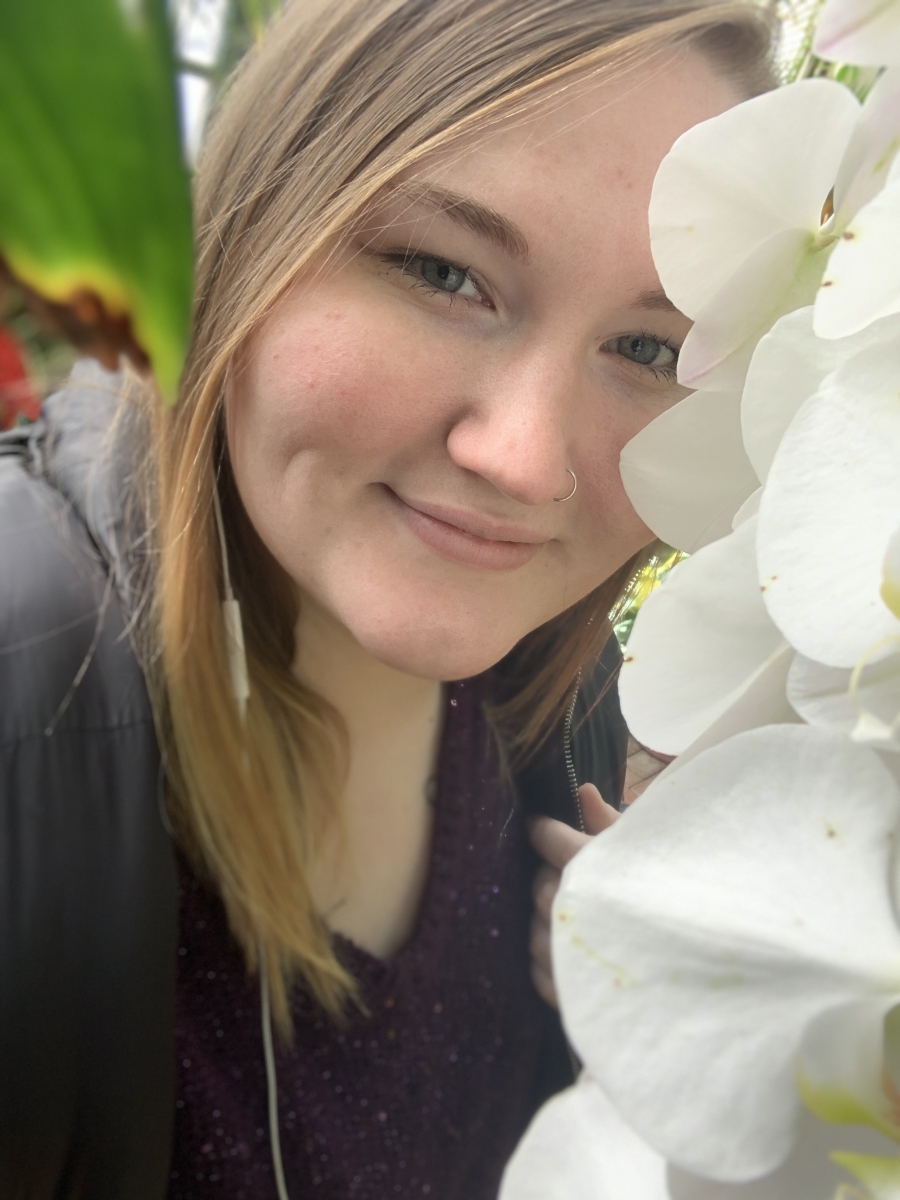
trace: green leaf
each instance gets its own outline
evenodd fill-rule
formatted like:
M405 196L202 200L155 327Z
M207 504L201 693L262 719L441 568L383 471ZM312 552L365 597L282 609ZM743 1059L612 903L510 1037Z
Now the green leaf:
M239 12L244 22L256 38L260 38L268 22L280 11L282 0L238 0Z
M0 5L0 258L17 279L47 300L89 314L102 307L100 323L128 332L149 358L162 394L174 399L187 342L191 299L192 245L189 180L180 145L172 37L163 0L1 0Z

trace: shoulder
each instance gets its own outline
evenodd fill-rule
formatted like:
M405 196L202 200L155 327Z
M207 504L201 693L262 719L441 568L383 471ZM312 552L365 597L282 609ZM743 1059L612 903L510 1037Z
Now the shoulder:
M0 656L0 746L66 729L108 729L151 719L141 669L131 646L125 613L109 566L72 502L51 484L43 470L47 429L41 424L0 438Z
M143 674L130 642L127 614L112 565L86 522L72 493L59 488L46 469L46 427L39 425L0 437L0 879L0 1012L0 1175L15 1187L40 1176L55 1195L72 1164L110 1180L111 1194L164 1194L171 1131L176 891L171 846L161 818L159 754Z

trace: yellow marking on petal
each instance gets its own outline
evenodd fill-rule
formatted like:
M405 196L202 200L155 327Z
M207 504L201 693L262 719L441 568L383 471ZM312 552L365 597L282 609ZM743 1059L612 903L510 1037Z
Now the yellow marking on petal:
M821 1119L832 1124L862 1124L874 1128L892 1141L900 1141L900 1109L897 1104L896 1090L885 1074L882 1079L882 1088L885 1093L885 1112L880 1112L867 1106L860 1097L841 1087L828 1085L824 1086L814 1084L798 1069L797 1076L797 1086L801 1100L808 1109ZM888 1095L888 1088L894 1094Z
M889 726L864 706L860 697L862 673L878 652L888 645L900 644L900 636L893 634L887 634L868 647L854 668L848 686L848 694L857 710L857 723L850 735L852 740L859 742L882 742L892 740L893 731L900 723L900 713Z
M849 1152L833 1152L830 1156L833 1162L849 1171L868 1189L864 1193L847 1185L842 1185L846 1197L864 1196L866 1200L900 1200L900 1158L872 1156ZM836 1200L841 1196L841 1189L839 1189Z
M891 162L900 148L900 135L893 138L883 154L874 165L872 171L872 175L879 175Z
M834 203L834 189L833 186L823 204L820 216L820 226L824 225L833 217L835 212Z
M900 580L885 578L880 589L880 594L881 598L888 608L896 617L900 618Z
M583 951L589 959L595 962L613 975L612 985L617 988L633 986L637 981L624 967L601 956L578 935L573 935L570 939L570 944L574 947Z
M737 972L732 972L710 978L710 988L714 991L718 991L743 986L746 982L746 976Z

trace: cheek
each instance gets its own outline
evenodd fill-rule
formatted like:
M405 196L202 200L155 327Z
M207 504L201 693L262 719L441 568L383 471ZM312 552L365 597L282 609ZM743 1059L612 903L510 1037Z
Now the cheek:
M332 471L343 471L365 459L377 475L380 465L425 437L435 421L435 400L423 383L434 358L386 321L372 315L348 313L337 307L275 322L258 341L229 403L229 433L238 476L242 468L265 472L270 482L298 466L302 468L327 456Z
M276 329L260 342L234 396L234 443L239 458L265 456L270 468L281 474L297 456L326 449L354 458L363 447L376 455L381 445L390 443L392 427L410 408L390 369L390 361L368 330L355 328L338 312L285 329Z
M629 412L624 415L611 407L593 423L586 423L588 436L583 440L584 453L579 456L579 489L584 481L583 524L585 540L594 547L603 547L622 563L655 537L636 513L625 491L620 472L619 461L622 448L649 420L646 413Z

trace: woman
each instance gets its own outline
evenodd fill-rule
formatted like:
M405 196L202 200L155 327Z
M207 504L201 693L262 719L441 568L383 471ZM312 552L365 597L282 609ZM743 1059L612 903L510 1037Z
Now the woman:
M627 440L680 395L674 367L688 324L659 291L645 223L650 187L659 161L683 130L767 86L769 25L757 7L682 0L341 0L314 10L296 0L233 81L202 156L197 183L198 262L194 336L177 408L162 413L137 385L83 367L35 428L4 443L2 466L3 760L0 1196L489 1198L530 1115L571 1069L555 1015L529 983L529 892L537 863L527 845L524 808L564 816L577 782L594 831L621 794L622 728L608 683L616 661L607 618L651 538L622 491L617 456ZM544 819L535 842L557 870L584 836ZM544 932L537 921L535 983L552 999Z

